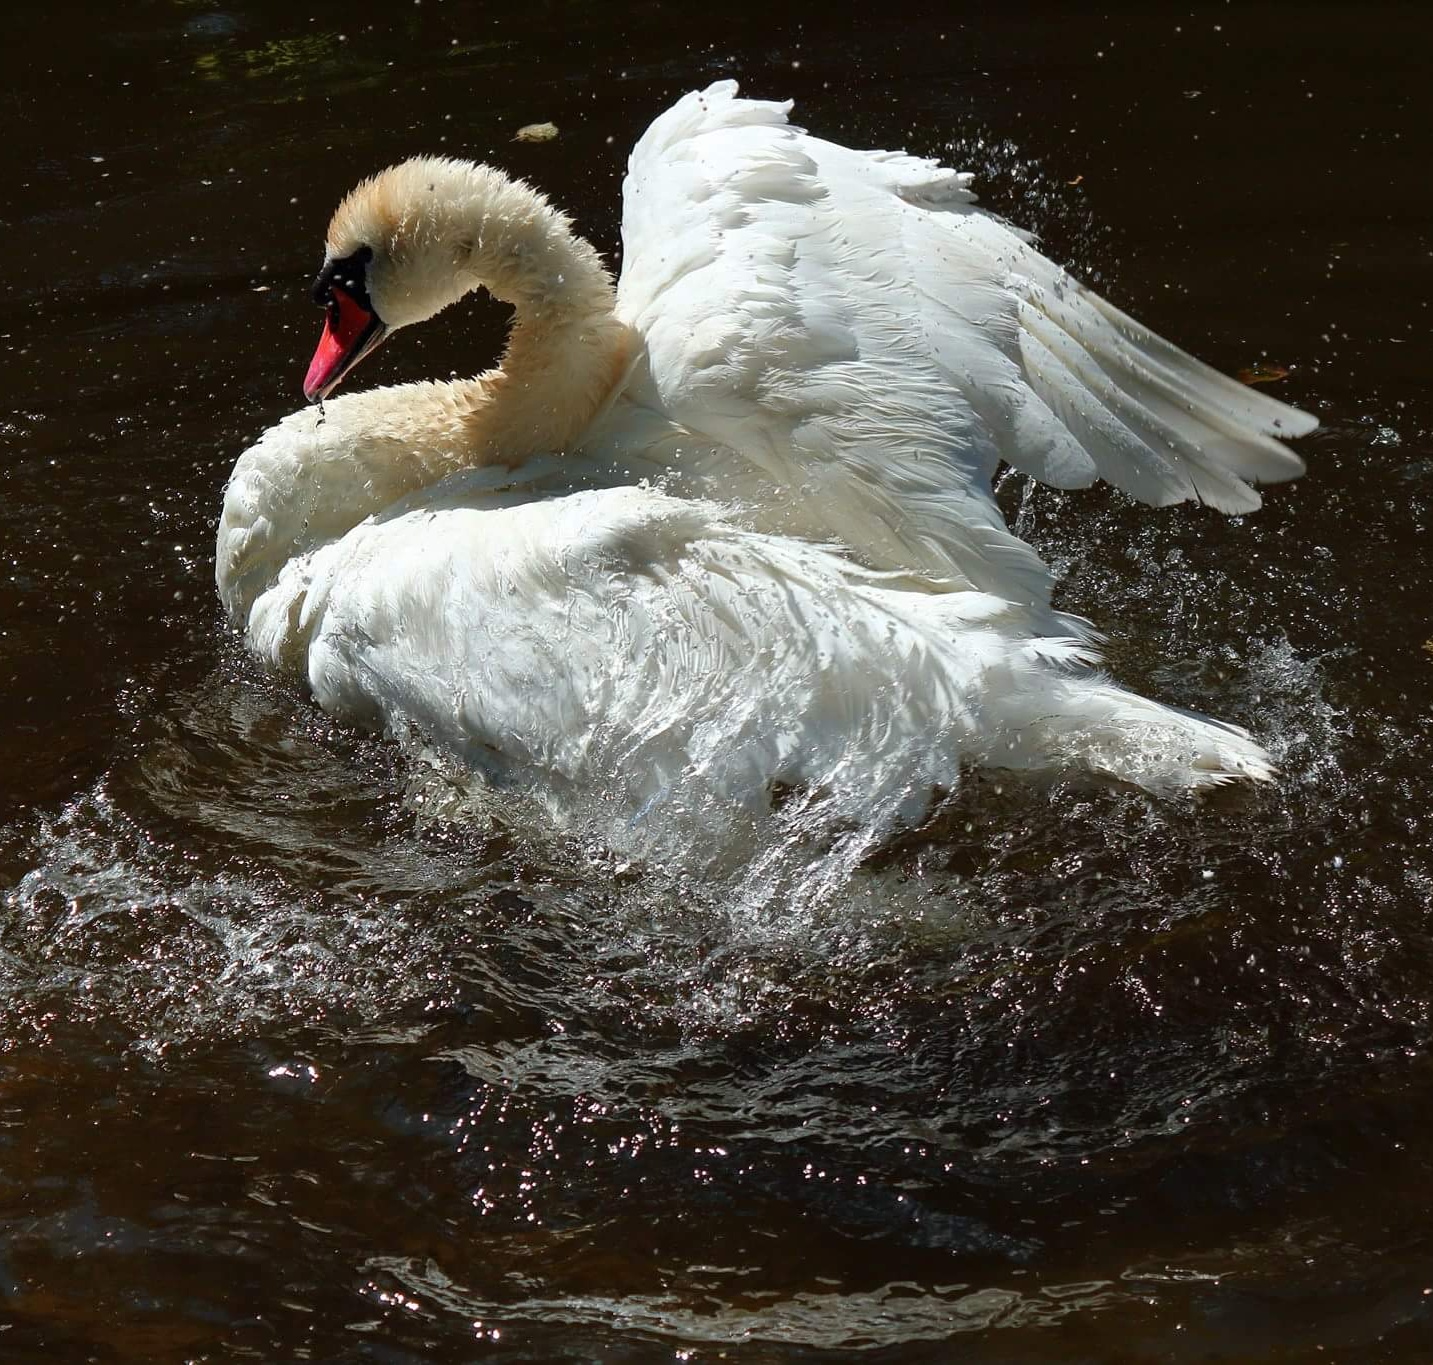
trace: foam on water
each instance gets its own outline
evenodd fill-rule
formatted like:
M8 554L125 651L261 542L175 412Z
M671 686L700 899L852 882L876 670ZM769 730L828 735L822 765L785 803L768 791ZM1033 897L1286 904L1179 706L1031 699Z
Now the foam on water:
M995 1326L1051 1327L1066 1316L1114 1308L1136 1291L1104 1281L1049 1286L1028 1293L955 1283L934 1292L913 1282L892 1282L865 1293L799 1292L788 1296L762 1294L773 1302L736 1306L687 1304L676 1295L584 1296L495 1301L473 1293L449 1279L435 1263L375 1257L365 1269L374 1277L367 1290L378 1303L393 1297L473 1318L477 1339L500 1340L504 1324L513 1318L590 1333L595 1331L672 1340L689 1346L758 1343L836 1350L890 1348L982 1331Z
M1094 782L1043 784L995 773L966 773L921 830L901 832L895 808L863 808L855 786L833 793L790 792L759 816L696 791L632 815L601 792L555 795L492 787L413 737L399 746L360 741L243 672L213 677L129 762L59 812L6 830L7 861L25 868L4 896L0 942L10 959L3 1009L39 1031L58 1000L76 1016L117 1015L151 1051L216 1031L253 1032L281 1020L391 1021L396 1001L421 1010L512 992L482 949L498 935L539 957L555 948L574 962L623 963L595 990L627 992L680 1028L711 1034L780 1013L795 997L845 991L884 961L959 962L965 944L979 941L1008 897L1011 839L1107 859L1131 820L1197 846L1208 810ZM1287 776L1281 794L1225 794L1212 808L1249 809L1254 829L1283 824L1294 789L1318 789L1338 777L1338 713L1320 694L1320 673L1281 640L1226 671L1217 692L1176 697L1258 719Z

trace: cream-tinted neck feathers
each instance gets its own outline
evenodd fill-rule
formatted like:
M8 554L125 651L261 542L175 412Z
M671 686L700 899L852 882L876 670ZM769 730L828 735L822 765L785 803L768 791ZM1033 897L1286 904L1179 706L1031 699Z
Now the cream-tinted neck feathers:
M286 561L343 535L370 515L460 469L489 465L516 468L534 456L570 451L618 389L633 353L632 332L615 317L613 282L594 248L573 233L569 219L530 187L484 165L425 157L394 166L354 188L333 216L325 243L330 261L370 248L364 283L373 309L390 331L425 320L480 286L515 307L509 342L498 366L468 380L409 384L347 394L284 419L240 459L229 482L217 546L219 590L232 616L241 620Z
M342 259L366 245L375 252L369 283L376 304L388 304L390 327L423 320L479 284L515 305L538 307L551 303L589 311L611 310L612 282L594 249L574 233L569 218L528 185L488 166L445 158L416 158L386 169L356 186L336 208L325 239L329 256Z
M529 186L487 166L439 158L418 158L390 168L356 187L335 211L327 236L329 259L342 259L366 246L373 252L365 281L375 310L390 330L425 320L479 286L516 308L509 344L499 366L470 383L453 386L450 398L460 417L467 462L516 464L534 454L563 450L586 428L625 370L629 349L627 329L615 319L613 282L595 250L573 232L569 219Z

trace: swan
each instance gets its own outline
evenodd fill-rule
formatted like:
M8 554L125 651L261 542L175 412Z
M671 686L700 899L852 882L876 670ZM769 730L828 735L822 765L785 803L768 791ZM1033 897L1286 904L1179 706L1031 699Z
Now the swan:
M312 405L280 421L239 457L223 495L215 575L226 614L264 665L299 676L326 713L393 737L417 732L485 777L561 796L598 788L636 818L661 801L761 809L775 786L841 793L888 824L916 822L965 765L1101 773L1163 793L1273 775L1268 754L1242 729L1137 696L1100 672L1093 628L1054 609L1047 566L1004 525L990 486L1000 460L1058 488L1106 480L1153 506L1195 499L1232 513L1259 506L1255 483L1294 478L1304 466L1282 441L1313 429L1314 418L1224 377L1126 317L1037 252L1029 236L977 207L968 176L902 153L857 151L817 139L788 122L789 104L742 99L730 80L686 95L654 122L632 151L624 186L621 280L539 192L487 165L416 157L358 184L333 213L314 295L326 322L303 386ZM422 322L480 287L515 309L501 363L471 380L406 384L329 397L360 361L399 329Z

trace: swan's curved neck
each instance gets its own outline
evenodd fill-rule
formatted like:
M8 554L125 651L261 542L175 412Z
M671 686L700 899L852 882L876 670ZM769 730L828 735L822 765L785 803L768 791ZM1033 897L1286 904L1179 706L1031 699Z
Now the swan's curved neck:
M231 617L245 619L257 598L296 557L339 538L366 518L458 470L493 464L515 469L533 456L570 451L611 398L628 369L633 333L615 317L613 282L595 250L572 232L568 219L532 189L485 166L437 160L405 163L357 190L340 208L330 229L330 252L362 193L369 195L363 211L385 231L395 267L391 292L394 325L421 321L480 286L515 307L509 341L499 366L466 381L409 384L350 394L290 416L242 455L229 482L218 539L216 576Z
M462 421L469 463L517 465L534 454L561 452L573 444L608 400L625 371L630 349L630 331L616 319L613 281L594 248L571 230L570 220L529 187L487 167L438 162L447 175L434 177L433 218L424 231L430 242L447 242L447 251L424 248L428 259L452 259L455 284L464 292L481 287L515 308L508 345L498 367L454 388L466 411Z
M395 328L426 319L479 287L515 308L508 345L499 365L471 380L363 395L371 431L390 433L455 465L519 464L534 454L559 452L570 447L607 401L626 368L630 346L628 329L616 319L613 281L594 248L572 231L570 220L530 187L488 166L426 158L407 162L358 187L338 209L329 230L329 256L341 255L350 242L380 236L378 258L387 262L388 278L374 281L374 298L385 321Z

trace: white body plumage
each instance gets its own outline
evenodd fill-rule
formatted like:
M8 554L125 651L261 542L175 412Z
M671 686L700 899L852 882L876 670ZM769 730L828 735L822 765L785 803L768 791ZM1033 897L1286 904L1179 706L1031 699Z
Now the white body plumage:
M741 100L729 82L686 97L654 124L634 151L624 195L625 268L615 296L596 256L539 196L485 168L436 161L406 163L354 191L329 228L329 263L366 260L366 301L389 328L426 317L480 283L517 306L504 365L473 381L368 391L286 419L241 457L227 490L217 546L220 596L262 660L303 675L324 709L380 731L416 726L480 770L555 788L600 784L634 812L675 794L758 806L773 783L863 793L891 819L914 819L966 761L1023 769L1087 768L1164 791L1271 773L1265 754L1242 731L1135 696L1097 673L1083 626L1052 611L1045 567L1003 524L988 483L1000 458L1061 487L1104 478L1155 504L1195 497L1232 511L1258 505L1248 481L1293 477L1301 463L1272 437L1306 432L1313 419L1217 375L1107 306L1037 253L1018 232L975 208L963 177L911 157L840 149L790 127L784 106Z

